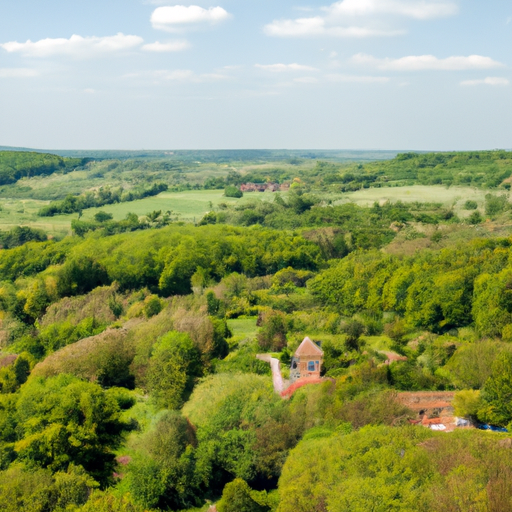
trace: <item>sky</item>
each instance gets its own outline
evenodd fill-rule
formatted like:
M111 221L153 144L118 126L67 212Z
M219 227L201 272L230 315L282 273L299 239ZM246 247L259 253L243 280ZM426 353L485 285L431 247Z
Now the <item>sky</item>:
M463 150L512 148L512 1L503 0L342 0L332 3L321 0L195 0L191 1L137 0L0 0L0 145L53 149L314 149Z

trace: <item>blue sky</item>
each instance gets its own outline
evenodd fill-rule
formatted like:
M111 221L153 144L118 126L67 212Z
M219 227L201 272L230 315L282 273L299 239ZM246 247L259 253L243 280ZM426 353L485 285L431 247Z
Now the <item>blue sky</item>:
M512 148L512 2L506 0L363 0L319 1L261 0L183 1L179 3L156 0L5 0L0 3L0 145L69 149L226 149L233 148L400 149L434 150Z

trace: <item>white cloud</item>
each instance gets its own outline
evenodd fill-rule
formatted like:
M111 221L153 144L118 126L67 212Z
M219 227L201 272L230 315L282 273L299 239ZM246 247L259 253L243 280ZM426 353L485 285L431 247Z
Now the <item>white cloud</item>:
M151 18L151 22L154 28L160 30L173 31L184 26L202 23L207 23L214 24L226 20L232 16L222 7L212 7L207 9L194 5L189 6L179 5L173 6L165 6L157 8L152 14Z
M440 59L432 55L412 56L408 56L397 59L389 59L391 58L380 59L364 54L357 54L352 57L353 62L357 64L370 65L382 70L407 71L434 70L443 70L447 71L458 70L481 69L490 69L504 66L502 64L488 57L476 55L466 56L454 56L443 59Z
M298 63L287 64L277 63L279 64L263 65L259 64L255 64L255 67L261 69L274 72L299 71L317 71L316 68L304 65L296 64Z
M369 27L351 26L330 26L325 18L316 15L316 17L295 19L296 20L276 20L264 27L264 31L268 36L281 37L329 36L344 38L360 38L384 36L394 36L404 34L403 30L388 30Z
M169 52L177 52L185 50L191 47L189 41L174 41L166 43L157 42L143 45L142 50L150 52L162 53Z
M458 12L458 4L448 0L341 0L321 9L321 15L293 19L275 20L264 27L264 31L268 36L285 37L326 36L356 38L402 35L405 31L392 28L388 20L398 17L403 17L421 20L426 20L454 15Z
M470 80L462 81L459 85L466 86L488 85L495 86L506 86L510 85L510 81L508 79L500 77L488 77L484 79Z
M230 78L226 75L218 73L212 73L198 74L191 70L185 69L178 69L176 70L159 70L147 72L136 73L132 73L124 75L124 78L129 79L140 79L145 80L149 79L154 83L159 84L167 82L195 83L221 81Z
M390 81L390 77L368 76L360 76L337 74L329 74L326 78L331 81L335 82L358 83L386 83Z
M38 76L39 73L36 70L27 68L0 68L0 78L25 78Z
M107 37L84 37L77 35L72 35L69 39L61 38L49 38L33 42L29 40L24 43L14 42L8 42L0 45L5 50L10 53L20 53L27 56L34 57L48 57L56 55L63 55L75 57L87 57L93 55L109 53L132 49L139 46L143 43L143 39L138 36L119 34Z
M356 0L343 0L333 4L326 9L333 16L351 17L358 16L366 17L376 15L388 14L413 18L423 20L451 16L457 14L458 10L458 5L452 2L437 0Z

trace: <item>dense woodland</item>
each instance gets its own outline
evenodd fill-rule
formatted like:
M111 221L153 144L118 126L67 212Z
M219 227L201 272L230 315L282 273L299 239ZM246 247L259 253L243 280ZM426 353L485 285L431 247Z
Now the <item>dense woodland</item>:
M512 237L502 235L512 219L507 185L512 173L508 152L402 155L393 160L360 164L318 161L305 168L298 162L268 177L277 182L291 181L291 192L257 200L221 204L192 225L159 211L118 221L99 211L92 222L73 218L73 235L58 240L30 227L16 227L1 234L0 262L0 510L25 512L206 511L213 502L219 512L512 511L512 455L510 434L470 429L446 434L408 423L415 415L396 398L399 391L455 390L455 413L474 422L512 429ZM485 190L484 203L466 202L461 212L443 203L389 202L367 206L331 201L328 192L334 188L419 183L438 177L446 186L460 181ZM279 357L286 379L291 356L306 334L323 347L325 382L301 388L285 401L273 391L269 365L254 357L263 352ZM200 176L191 186L237 187L248 177L231 170L221 176ZM159 179L143 189L160 186L160 175L177 172L175 159L166 170L153 160L145 163ZM103 197L85 189L59 205ZM105 173L137 165L128 160L120 162ZM390 351L404 357L384 365ZM85 164L112 167L112 161ZM260 171L251 171L250 179L256 183ZM23 168L24 152L16 165Z

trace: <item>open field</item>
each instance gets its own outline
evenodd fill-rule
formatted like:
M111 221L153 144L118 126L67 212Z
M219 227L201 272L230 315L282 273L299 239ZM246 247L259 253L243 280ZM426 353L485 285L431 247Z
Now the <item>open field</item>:
M224 190L200 190L196 191L174 192L165 192L153 197L149 197L141 200L110 205L84 210L82 219L90 221L99 210L113 214L114 220L121 220L129 213L136 213L139 217L155 210L172 211L172 217L187 222L198 222L208 211L222 203L233 204L239 202L246 202L256 199L273 200L274 194L267 192L261 193L255 192L246 194L240 199L224 197ZM43 229L54 235L61 235L69 233L71 226L71 220L78 218L78 214L62 215L51 217L38 217L37 213L41 207L47 205L50 201L43 201L27 199L2 199L0 201L1 208L0 215L0 230L7 230L19 225L26 225L36 228Z
M208 212L217 208L219 204L224 203L231 205L255 200L272 201L275 194L270 192L258 193L260 192L245 193L243 199L225 198L223 190L194 190L196 191L167 192L140 200L110 205L84 210L82 219L90 221L99 210L113 214L114 220L121 220L129 213L135 213L140 217L155 210L170 211L173 218L186 222L197 222ZM463 208L465 201L469 199L476 201L482 213L487 191L471 187L446 187L437 185L429 186L417 185L419 186L363 189L355 192L325 195L318 193L320 197L331 200L335 204L353 202L361 206L367 206L377 202L382 203L387 201L420 202L441 203L448 207L453 207L458 216L463 218L472 213ZM49 201L26 199L8 199L0 198L0 230L7 230L18 225L26 225L36 228L43 229L53 235L61 236L70 233L71 219L78 218L78 214L62 215L51 217L38 217L37 212L43 206L49 204Z
M456 205L456 208L460 208L464 203L468 199L476 201L482 207L486 196L489 191L484 190L473 187L449 187L438 185L427 186L421 185L414 185L416 186L402 187L374 188L364 189L351 193L346 193L338 202L345 202L350 201L363 206L371 205L375 202L381 203L387 201L395 202L399 200L405 202L431 202L442 203L446 205Z

